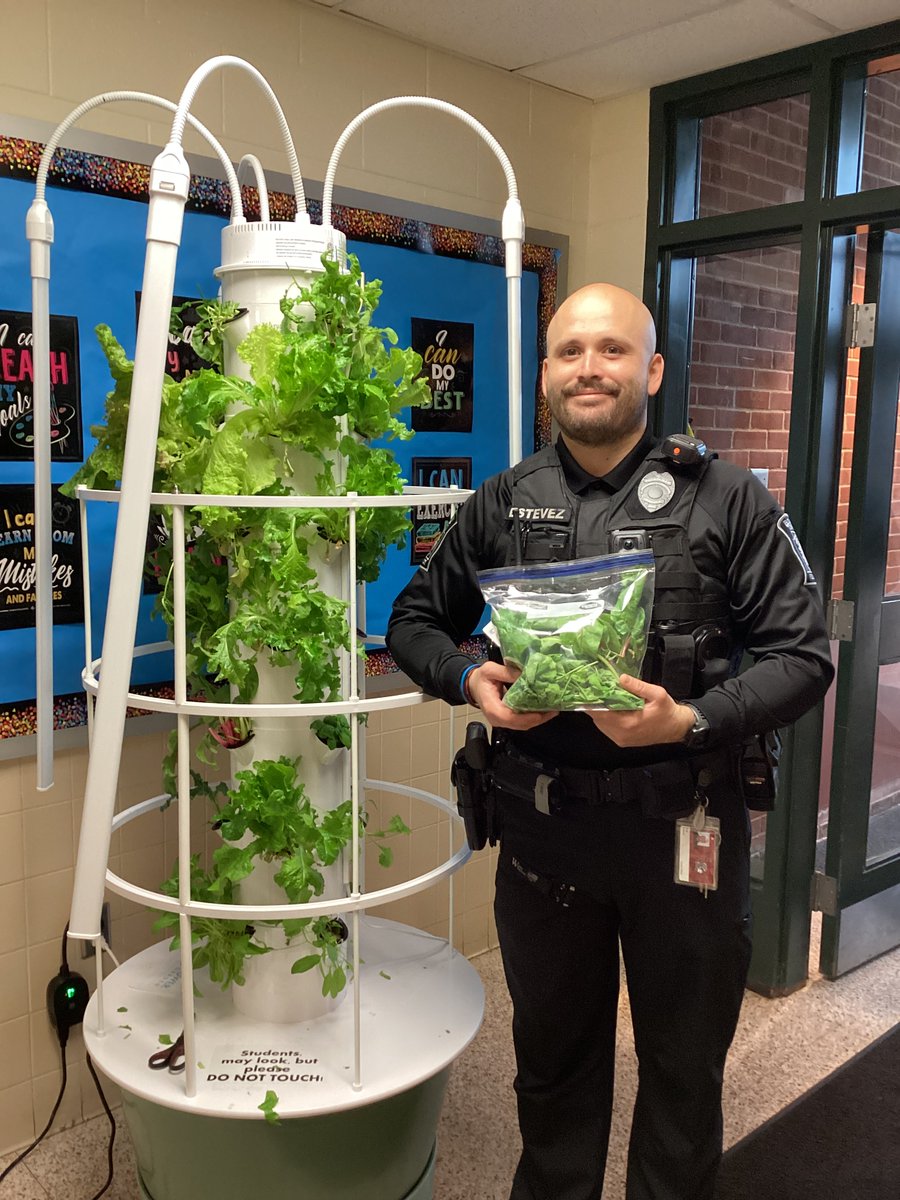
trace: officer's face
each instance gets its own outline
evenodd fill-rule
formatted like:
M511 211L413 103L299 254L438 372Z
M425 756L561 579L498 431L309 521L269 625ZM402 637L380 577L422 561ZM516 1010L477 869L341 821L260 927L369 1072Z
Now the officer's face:
M655 333L649 313L634 296L617 288L597 284L576 293L561 306L548 328L548 356L543 365L543 389L552 413L565 436L584 446L612 445L638 437L646 425L647 398L657 392L662 381L663 359L654 352Z

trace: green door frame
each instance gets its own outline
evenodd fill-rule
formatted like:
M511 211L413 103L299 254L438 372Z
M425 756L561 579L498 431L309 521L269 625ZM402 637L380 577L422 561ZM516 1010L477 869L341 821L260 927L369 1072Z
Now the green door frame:
M874 864L867 861L869 816L876 720L879 665L900 659L900 639L897 634L900 596L884 597L884 568L889 540L900 375L900 233L873 228L868 234L864 302L878 305L873 345L860 350L847 538L844 598L854 603L853 638L841 643L836 701L835 732L825 873L835 884L834 911L823 916L821 969L832 979L896 944L900 901L900 847ZM900 202L896 222L900 226Z
M693 312L694 260L699 256L788 243L799 245L801 253L785 508L789 509L825 598L831 593L843 410L843 321L848 285L842 262L833 263L834 230L891 218L897 210L897 188L855 192L862 152L862 115L866 65L870 59L900 52L899 21L654 89L651 93L648 227L645 258L644 300L656 315L661 349L667 363L666 384L651 417L657 434L686 428ZM754 950L749 987L768 996L784 995L803 985L807 978L824 709L820 706L799 720L786 740L779 802L768 816L764 879L753 881ZM729 214L698 218L700 125L704 117L801 93L810 95L805 197L802 201Z

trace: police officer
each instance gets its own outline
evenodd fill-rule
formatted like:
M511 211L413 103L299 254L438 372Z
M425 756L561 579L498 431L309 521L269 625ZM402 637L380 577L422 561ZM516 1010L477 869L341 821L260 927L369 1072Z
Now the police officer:
M664 373L650 313L630 292L598 283L581 289L562 304L550 324L542 387L561 434L557 443L481 485L395 603L386 640L397 663L428 692L450 702L476 704L493 728L492 784L501 833L494 907L504 968L514 1007L515 1080L522 1148L510 1200L600 1200L611 1120L621 944L640 1071L628 1160L627 1200L710 1200L722 1145L721 1091L725 1058L736 1028L750 955L748 797L770 794L759 737L794 721L822 698L834 675L816 583L788 517L754 476L706 453L703 443L681 436L658 443L646 429L648 396L657 394ZM650 640L641 679L622 675L620 684L644 702L637 711L515 713L503 701L517 673L496 655L479 664L456 648L475 629L484 608L476 571L510 564L572 559L649 545L655 560L655 596ZM702 840L716 859L698 867L691 856ZM752 664L736 674L744 652Z

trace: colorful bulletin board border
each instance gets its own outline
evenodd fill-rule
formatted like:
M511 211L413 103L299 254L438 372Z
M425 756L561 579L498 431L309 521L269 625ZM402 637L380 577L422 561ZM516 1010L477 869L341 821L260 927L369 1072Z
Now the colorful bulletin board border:
M504 247L501 237L349 206L333 206L333 223L351 239L502 266L504 262ZM147 203L150 166L99 154L60 148L52 157L47 185ZM559 252L556 248L526 242L523 246L523 268L538 276L538 361L545 356L547 328L556 306ZM35 180L44 146L41 142L0 134L0 177L28 181ZM206 176L193 175L186 207L192 211L229 217L231 209L230 190L224 181ZM17 702L0 707L0 739L32 734L37 730L35 702ZM54 728L62 729L86 725L86 696L77 693L54 697ZM535 400L534 450L551 441L551 418L537 382ZM273 221L291 221L296 213L295 196L281 191L269 194L270 216ZM399 671L387 650L368 653L365 675L372 677L385 676ZM245 213L250 220L259 218L258 190L245 186L241 189ZM478 659L486 654L484 638L478 636L460 647ZM132 689L136 692L159 696L172 695L165 684ZM308 210L313 223L321 222L321 202L309 198ZM143 710L129 709L129 716L143 715Z

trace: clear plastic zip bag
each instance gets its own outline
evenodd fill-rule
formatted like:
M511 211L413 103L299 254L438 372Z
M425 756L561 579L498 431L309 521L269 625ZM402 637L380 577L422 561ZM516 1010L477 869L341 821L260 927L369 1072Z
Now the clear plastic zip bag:
M492 608L492 620L485 632L499 646L505 662L522 672L503 697L507 705L516 711L568 711L588 708L622 710L641 708L644 702L619 686L619 676L624 673L639 677L645 652L653 600L654 563L651 551L636 551L572 561L504 567L479 572L478 578L485 600Z

